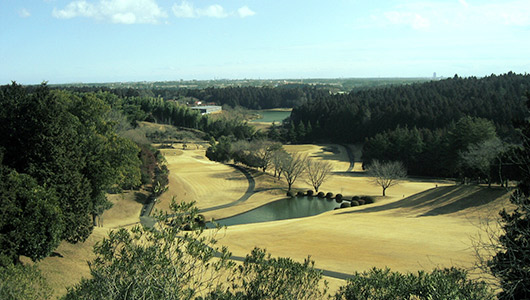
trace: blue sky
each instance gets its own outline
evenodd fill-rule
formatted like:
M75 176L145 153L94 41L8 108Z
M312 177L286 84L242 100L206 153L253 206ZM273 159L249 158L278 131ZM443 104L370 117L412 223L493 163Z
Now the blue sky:
M431 77L434 71L440 76L482 76L507 72L530 73L530 0L522 0L367 1L347 0L120 0L0 0L0 85L14 80L20 83L31 84L47 81L51 83L211 79L276 78L397 77Z

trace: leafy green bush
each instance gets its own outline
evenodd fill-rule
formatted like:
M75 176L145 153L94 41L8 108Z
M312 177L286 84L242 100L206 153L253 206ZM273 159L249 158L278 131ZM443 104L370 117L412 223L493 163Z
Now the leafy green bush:
M317 195L318 198L324 198L325 196L325 194L323 192L319 192Z
M288 191L286 194L288 197L293 198L294 196L294 195L292 191Z
M358 201L360 198L359 196L354 196L353 195L352 200Z
M329 192L327 193L326 193L325 197L328 199L332 199L333 197L333 193Z
M370 196L361 196L360 198L365 201L365 204L371 204L375 202L374 197Z
M361 199L358 200L359 205L364 205L365 204L365 200Z
M308 197L312 197L314 194L313 190L308 190L306 194Z
M93 299L107 299L183 300L218 299L244 300L261 299L298 299L317 300L326 298L327 283L322 284L322 273L314 268L314 262L308 259L301 263L296 262L289 258L273 258L263 250L256 248L245 259L242 265L237 265L229 259L231 255L226 248L217 246L216 231L206 233L201 229L193 226L190 231L182 231L193 220L204 220L192 204L171 202L172 213L158 213L155 217L157 224L152 228L137 226L130 230L122 229L110 232L108 237L94 246L95 258L90 264L91 276L68 290L64 300Z
M223 291L217 291L209 294L205 299L212 300L263 300L292 300L296 299L317 300L324 299L327 291L327 282L321 287L320 283L322 278L321 272L314 269L314 262L306 258L303 263L296 262L289 258L273 258L262 249L256 248L246 257L243 264L234 270L234 282L229 290Z
M348 202L343 202L340 206L340 208L344 208L351 207L351 204Z
M484 300L494 299L492 292L484 282L480 281L474 281L467 278L467 272L453 267L449 269L436 269L429 273L420 270L417 274L410 273L404 274L397 272L391 272L388 268L384 270L380 269L374 268L368 272L356 273L348 281L346 285L341 287L334 297L335 300L348 300L367 299L376 300L399 299L437 299L444 300L463 299Z
M352 207L355 206L359 206L360 205L358 201L354 200L352 200L350 204Z
M343 197L343 195L341 194L337 194L335 197L336 200L342 201Z
M305 195L303 191L298 191L296 195L298 197L304 197Z
M17 265L10 265L6 267L0 267L0 299L21 300L38 300L51 299L52 291L36 266L26 266L19 264Z

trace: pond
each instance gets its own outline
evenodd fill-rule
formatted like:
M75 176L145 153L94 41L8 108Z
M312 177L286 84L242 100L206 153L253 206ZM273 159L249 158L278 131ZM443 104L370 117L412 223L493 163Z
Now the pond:
M262 117L263 118L253 120L250 122L262 122L271 123L275 122L279 124L285 119L289 117L291 113L290 111L265 110L258 111L258 112Z
M223 226L227 226L241 224L255 223L305 217L316 215L340 207L340 203L338 203L333 199L323 199L316 197L296 197L294 198L287 198L272 202L247 212L224 219L216 220L216 222ZM206 226L212 228L211 223Z

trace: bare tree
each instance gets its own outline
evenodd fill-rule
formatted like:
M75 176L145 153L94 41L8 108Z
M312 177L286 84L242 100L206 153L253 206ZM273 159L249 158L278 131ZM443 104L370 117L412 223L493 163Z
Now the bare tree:
M328 162L323 161L319 161L307 159L305 165L307 173L307 182L312 185L316 193L319 193L319 188L322 184L329 176L332 170L332 165Z
M368 174L373 177L373 183L382 187L383 191L383 196L386 196L386 189L397 184L398 184L398 180L405 178L407 174L406 170L404 166L401 162L379 162L378 160L374 160L370 165L368 169Z
M253 155L257 157L259 162L259 167L265 172L273 163L273 159L277 151L283 150L282 146L279 142L263 141L258 141L250 145L250 149L253 153Z
M289 157L289 154L282 148L273 153L272 162L274 169L274 177L277 177L279 181L283 172L283 167L284 163L283 161Z
M296 154L291 154L286 157L282 162L282 169L283 175L286 180L288 184L288 191L291 191L292 186L299 176L304 172L305 168L305 161L307 160L307 156L298 153L294 153Z

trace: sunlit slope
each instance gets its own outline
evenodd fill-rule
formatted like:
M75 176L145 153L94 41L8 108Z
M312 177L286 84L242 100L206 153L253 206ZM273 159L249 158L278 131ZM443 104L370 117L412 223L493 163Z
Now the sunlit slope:
M277 256L289 256L300 260L310 255L316 262L316 266L323 269L346 273L387 266L400 271L412 271L437 267L461 266L467 268L471 267L475 261L472 239L477 236L485 219L496 216L499 209L507 202L508 192L502 189L489 189L485 187L469 186L448 186L431 189L406 198L392 198L381 200L373 205L339 210L307 218L256 224L234 226L227 229L221 242L237 255L243 255L255 246L265 248Z

